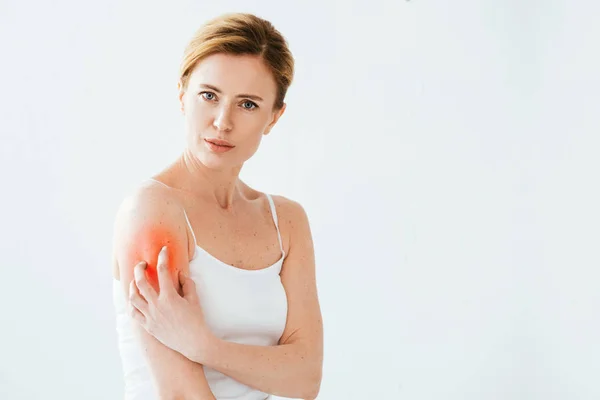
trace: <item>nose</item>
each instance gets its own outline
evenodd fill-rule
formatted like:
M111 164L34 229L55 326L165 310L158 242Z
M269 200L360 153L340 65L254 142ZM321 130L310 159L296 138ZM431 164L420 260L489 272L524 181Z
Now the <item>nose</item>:
M217 130L222 131L231 131L233 127L233 124L229 110L229 108L225 105L220 107L214 120L213 125Z

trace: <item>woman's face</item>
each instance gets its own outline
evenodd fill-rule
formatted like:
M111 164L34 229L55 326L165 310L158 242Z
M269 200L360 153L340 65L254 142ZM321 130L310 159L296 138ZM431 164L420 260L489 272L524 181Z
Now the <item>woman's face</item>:
M284 111L285 105L280 111L273 108L277 92L277 86L271 73L258 56L242 55L214 54L202 60L191 73L186 91L180 86L180 100L185 119L185 126L188 149L202 164L212 169L238 168L256 152L263 135L268 134ZM215 139L227 141L232 147L221 147L212 145L208 142Z

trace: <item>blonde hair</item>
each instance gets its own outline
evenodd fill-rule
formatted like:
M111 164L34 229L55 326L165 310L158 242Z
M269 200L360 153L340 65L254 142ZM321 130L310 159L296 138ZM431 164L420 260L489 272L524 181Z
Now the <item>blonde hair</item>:
M279 110L283 107L285 96L293 79L294 71L294 59L288 47L287 41L274 27L270 22L251 14L245 13L228 13L208 21L198 29L185 49L180 69L180 81L184 91L186 90L191 72L200 61L211 55L219 53L238 55L256 55L261 57L273 75L277 86L277 93L274 108Z

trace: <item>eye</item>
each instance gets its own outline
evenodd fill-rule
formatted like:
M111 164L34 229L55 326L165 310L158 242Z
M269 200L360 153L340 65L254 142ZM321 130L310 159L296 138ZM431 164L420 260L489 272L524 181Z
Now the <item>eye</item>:
M215 94L211 92L204 91L200 93L201 96L207 100L211 101L212 100L215 98Z
M252 110L259 107L253 102L249 101L245 101L242 105L243 108L248 110Z

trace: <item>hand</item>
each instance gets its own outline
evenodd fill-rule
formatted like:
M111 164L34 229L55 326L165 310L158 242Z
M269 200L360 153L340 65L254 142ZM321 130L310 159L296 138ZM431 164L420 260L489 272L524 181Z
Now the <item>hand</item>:
M157 265L159 288L159 294L149 283L145 275L146 263L141 261L134 268L134 279L130 282L129 295L130 311L132 318L136 321L149 333L166 346L197 362L202 363L202 359L214 336L205 321L203 312L198 298L194 281L179 271L179 283L182 289L183 297L179 294L177 289L174 285L168 271L167 259L167 246L160 250Z

